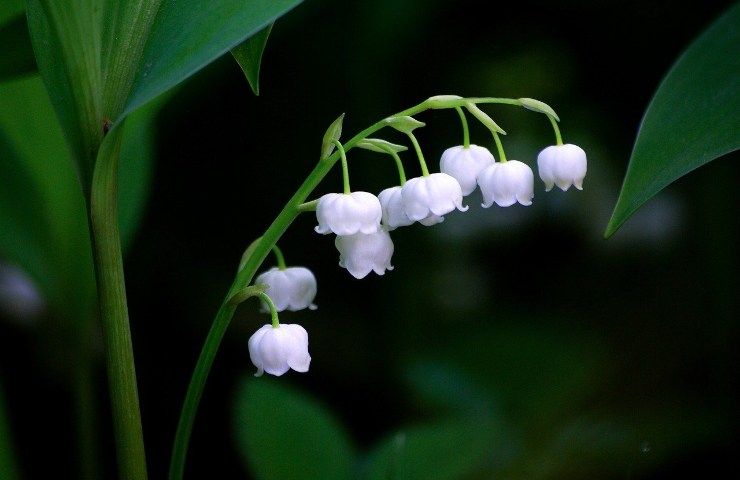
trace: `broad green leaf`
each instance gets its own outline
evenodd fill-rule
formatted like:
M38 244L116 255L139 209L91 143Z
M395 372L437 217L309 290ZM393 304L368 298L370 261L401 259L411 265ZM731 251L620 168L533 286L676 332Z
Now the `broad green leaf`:
M50 277L52 269L51 260L44 254L49 236L48 228L43 211L43 200L32 175L28 170L26 165L18 161L20 158L9 137L0 124L0 257L17 265L27 272L37 281L42 282Z
M322 160L330 156L335 147L334 142L339 140L341 137L343 121L345 114L343 113L328 127L323 137L322 142L320 159Z
M46 91L39 77L34 76L0 84L0 138L0 248L0 253L26 270L42 288L54 305L64 308L72 318L78 318L81 311L90 314L94 299L94 282L85 204L78 178ZM146 201L154 152L152 121L161 103L157 101L131 116L127 123L121 150L119 198L119 218L123 243L128 243L135 230Z
M89 310L94 288L85 205L77 176L44 86L37 75L0 84L0 102L4 108L0 110L0 130L12 154L2 159L17 172L14 176L0 176L0 209L7 213L0 216L2 222L13 216L34 222L34 229L2 225L3 254L26 270L40 286L52 305L73 311L76 317L82 311ZM38 257L45 268L40 270L22 259Z
M13 445L10 428L8 420L9 416L6 412L5 400L2 389L0 384L0 478L4 480L15 480L20 478L17 465L15 459L15 449Z
M284 379L274 380L263 377L257 379L251 378L243 382L236 396L234 424L237 446L243 459L258 480L348 480L352 478L352 470L355 454L347 432L333 414L319 403L302 392L286 386Z
M370 480L401 479L406 480L462 480L483 472L496 458L498 442L495 441L495 430L491 424L487 422L464 420L449 420L443 422L405 429L384 441L372 451L364 468L363 479Z
M27 27L25 16L19 15L5 22L0 22L0 45L4 46L3 52L0 56L0 82L9 79L28 74L34 71L36 67Z
M244 73L249 84L255 95L259 95L259 78L262 56L268 40L273 24L270 25L247 40L231 50L232 54Z
M199 0L163 0L149 33L133 85L124 110L125 115L178 84L253 35L261 31L281 16L300 3L300 0L217 0L206 2Z
M63 2L48 0L27 0L28 25L37 63L82 180L83 187L87 189L103 131L104 116L101 110L101 80L100 76L101 44L101 19L103 0L68 0Z
M639 130L620 195L605 233L607 237L614 233L640 206L665 187L691 171L717 158L740 148L740 48L740 4L736 4L690 45L666 76L649 104Z

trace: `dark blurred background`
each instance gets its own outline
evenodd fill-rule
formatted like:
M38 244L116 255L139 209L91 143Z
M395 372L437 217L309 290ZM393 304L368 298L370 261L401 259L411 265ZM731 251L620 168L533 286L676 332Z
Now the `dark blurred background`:
M279 380L317 397L346 424L360 452L408 426L423 425L457 410L494 429L497 459L468 478L716 478L724 468L735 469L738 452L738 260L737 155L719 160L679 181L647 204L610 241L601 237L617 196L642 113L663 75L681 52L731 2L711 1L682 5L669 1L519 1L378 0L370 2L308 1L275 25L263 60L260 97L253 96L237 65L227 56L185 84L160 114L158 157L147 212L126 261L127 285L151 478L164 478L179 410L197 354L245 247L259 236L313 166L326 125L345 111L345 138L385 116L434 95L535 97L556 108L565 140L583 146L590 159L584 191L545 192L538 179L533 206L481 209L479 191L466 198L471 210L449 215L444 223L428 229L419 225L394 231L394 272L357 281L338 266L333 239L313 233L314 216L301 216L280 243L290 264L308 266L319 278L318 311L283 314L282 321L307 327L313 360L308 375L289 374ZM72 411L63 385L34 354L39 349L32 324L0 322L0 370L22 469L28 478L64 477L75 469ZM212 371L192 437L188 473L195 478L251 478L234 446L232 414L237 385L253 372L246 340L268 318L250 301L239 308ZM550 124L540 115L502 105L486 109L509 134L504 139L507 156L535 165L537 151L553 142ZM429 125L417 133L431 168L445 148L462 143L459 123L453 111L432 111L418 117ZM365 151L349 154L353 188L377 192L397 180L391 160ZM101 364L97 385L107 477L114 475L105 375ZM488 132L471 120L473 142L494 149ZM329 175L315 196L341 188L339 169ZM419 174L414 156L403 154L410 177ZM384 139L403 141L393 132L383 132ZM4 311L8 320L29 315Z

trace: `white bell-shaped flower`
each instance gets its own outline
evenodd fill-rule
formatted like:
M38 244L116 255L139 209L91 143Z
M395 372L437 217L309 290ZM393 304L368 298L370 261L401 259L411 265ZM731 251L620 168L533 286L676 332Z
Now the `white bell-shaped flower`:
M461 203L463 195L460 185L456 179L445 173L436 173L429 175L410 179L404 185L401 192L404 210L410 220L419 222L428 226L442 221L442 216L456 209L464 212L469 208Z
M273 301L278 312L286 310L296 311L308 308L312 310L317 308L313 301L317 293L317 285L316 278L310 270L304 267L290 267L283 269L274 267L258 276L255 282L256 285L262 284L266 285L265 291ZM262 312L270 312L268 307L263 301L262 306Z
M582 184L587 172L587 159L585 151L576 145L570 144L563 145L549 146L540 152L537 159L539 175L543 182L545 183L546 191L550 191L555 184L565 192L573 184L578 190L582 190Z
M530 167L524 163L516 160L510 160L503 162L497 162L481 171L478 177L478 181L484 200L483 207L488 209L494 202L501 207L508 207L517 202L526 206L531 205L534 194L534 174Z
M318 201L316 213L318 224L314 231L323 234L334 233L338 235L352 235L358 233L370 234L379 230L382 213L382 209L378 198L372 193L358 191L347 194L331 193L322 196Z
M346 236L336 236L335 245L340 254L339 266L347 269L351 275L358 279L362 279L372 271L382 276L386 270L392 270L391 260L394 250L394 246L389 234L386 230L382 229L375 233L369 234L358 234Z
M402 226L407 226L414 223L406 214L403 204L401 190L402 186L395 186L384 190L379 193L378 198L381 204L382 210L382 225L389 231Z
M280 324L275 327L269 324L263 326L252 335L248 342L249 351L251 360L258 370L255 376L259 376L266 372L278 376L285 374L291 368L299 373L308 371L311 358L308 352L308 334L304 328L296 324Z
M461 146L457 146L449 148L443 152L440 162L440 171L454 177L460 185L463 196L468 195L474 191L477 185L477 176L481 170L495 162L494 157L487 148L471 144L468 148Z

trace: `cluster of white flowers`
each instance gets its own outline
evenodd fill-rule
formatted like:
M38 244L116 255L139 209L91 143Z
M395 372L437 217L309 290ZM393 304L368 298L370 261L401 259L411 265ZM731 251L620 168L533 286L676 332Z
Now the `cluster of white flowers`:
M442 222L445 216L456 209L463 212L469 208L463 205L463 198L480 186L484 209L493 206L508 207L517 203L526 206L531 205L534 194L534 173L524 162L502 158L497 161L488 149L475 145L450 147L441 156L439 173L427 174L423 164L425 175L410 179L401 185L388 188L375 195L367 192L331 193L322 196L316 204L317 234L336 234L335 245L339 253L339 265L357 279L362 279L372 271L379 275L393 269L391 262L394 248L389 232L417 222L427 227ZM256 284L263 285L273 304L263 303L263 310L273 309L274 324L262 326L249 340L250 356L260 375L264 371L274 375L282 375L290 369L300 372L307 372L310 362L307 333L300 325L277 324L275 312L287 310L315 309L313 302L317 291L315 276L305 267L273 268L257 277ZM555 184L564 191L573 185L580 190L587 170L586 153L579 147L571 144L546 147L537 158L539 174L548 192ZM346 182L344 191L350 191ZM424 163L419 151L420 162Z
M459 183L449 175L442 172L411 179L403 185L385 189L377 196L367 192L356 192L343 194L331 193L322 196L318 201L316 213L318 224L315 230L323 234L336 233L335 245L340 254L339 264L357 279L362 279L372 271L379 275L393 269L391 262L394 248L389 232L399 227L418 222L424 225L432 225L443 221L443 216L456 209L463 211L468 210L462 203L462 193Z

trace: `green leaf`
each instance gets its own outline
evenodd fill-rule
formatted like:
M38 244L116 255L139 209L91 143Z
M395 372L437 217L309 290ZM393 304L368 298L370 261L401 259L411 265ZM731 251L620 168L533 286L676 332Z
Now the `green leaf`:
M559 118L555 111L547 104L538 100L530 98L518 98L524 108L531 110L536 112L543 113L552 117L559 122Z
M394 117L390 117L385 119L385 124L403 133L409 133L418 128L424 127L425 123L417 120L410 116L398 116Z
M69 318L81 320L80 315L93 315L94 295L94 280L85 204L79 180L49 99L39 75L0 84L0 171L0 254L27 271L40 286L55 308L61 308ZM127 122L121 153L119 197L119 218L122 238L125 244L134 233L146 202L154 152L152 121L161 102L157 101L136 113Z
M235 432L238 449L243 459L258 480L340 480L353 478L352 471L355 454L347 432L331 412L315 400L301 392L285 386L285 379L275 380L262 377L258 379L251 378L243 382L236 396L235 413Z
M472 103L468 103L466 107L470 113L492 132L498 133L503 135L507 135L505 131L499 127L493 119L476 105Z
M321 154L320 159L322 160L330 156L334 149L335 148L334 141L338 141L341 137L343 121L345 114L343 113L328 127L323 137L322 141Z
M382 139L367 138L357 143L356 147L379 153L388 153L393 152L397 153L408 150L408 147L392 143Z
M665 187L691 171L715 159L740 148L740 43L740 4L736 4L690 45L670 71L659 87L648 107L639 130L621 192L605 233L606 237L610 236L638 209L649 199Z
M0 57L0 81L2 81L25 75L35 71L36 67L27 27L25 16L19 15L4 23L0 24L0 45L4 46L3 54Z
M470 478L484 470L496 455L494 429L490 423L486 422L462 420L448 420L438 423L405 429L384 441L372 451L364 467L364 479L371 480L402 479L407 480L452 480Z
M4 480L15 480L20 478L14 455L14 451L8 419L9 417L6 413L5 401L2 389L0 384L0 477Z
M13 171L12 175L0 174L0 222L18 219L15 224L2 223L0 249L9 260L16 263L34 278L52 305L78 317L81 311L89 310L92 300L94 285L84 200L77 176L62 134L42 82L38 76L0 83L0 127L6 149L1 161Z
M273 24L270 25L230 51L241 68L247 80L255 95L259 95L259 78L261 62L264 50L266 46Z
M205 2L201 0L164 0L152 25L139 65L132 89L124 109L124 114L128 113L178 84L233 48L264 29L278 18L299 4L301 0L224 0Z
M89 185L98 149L103 133L104 116L101 110L100 39L99 35L102 11L100 1L78 0L68 0L63 2L44 0L27 0L27 15L30 34L37 63L82 180L83 188Z

